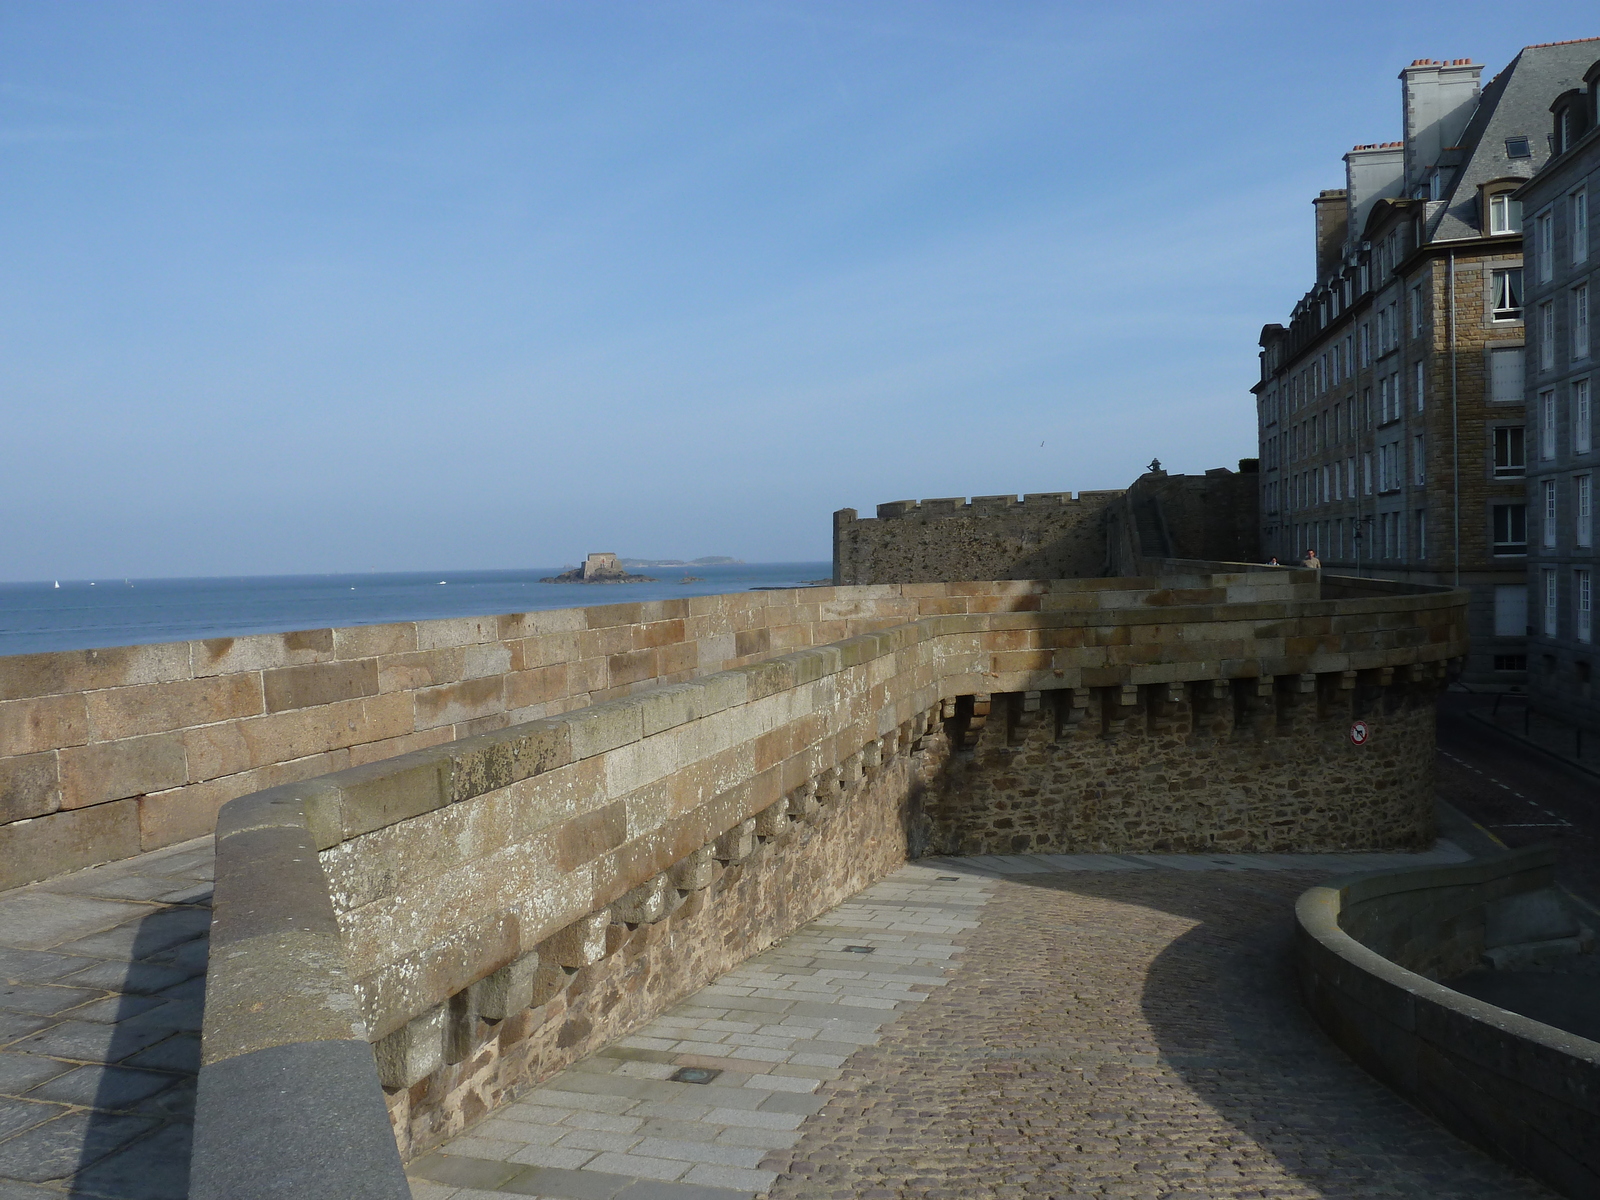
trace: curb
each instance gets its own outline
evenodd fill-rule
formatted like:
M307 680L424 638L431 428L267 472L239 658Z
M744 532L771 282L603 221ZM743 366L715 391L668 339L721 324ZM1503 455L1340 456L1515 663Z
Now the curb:
M1578 762L1558 752L1550 750L1515 732L1506 729L1468 709L1463 715L1468 719L1508 741L1541 756L1554 764L1581 775L1587 780L1600 782L1600 771Z

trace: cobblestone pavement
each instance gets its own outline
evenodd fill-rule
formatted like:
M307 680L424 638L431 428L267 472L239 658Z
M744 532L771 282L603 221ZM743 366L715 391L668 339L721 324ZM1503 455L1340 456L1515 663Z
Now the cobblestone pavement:
M690 998L628 1040L568 1070L411 1166L415 1200L493 1200L508 1193L576 1200L745 1200L758 1195L801 1198L1068 1197L1547 1197L1551 1195L1455 1139L1361 1072L1313 1028L1293 997L1286 956L1293 898L1332 869L1345 872L1464 857L1445 843L1429 856L1030 856L929 860L908 866ZM721 1069L710 1083L673 1082L681 1067Z
M210 915L212 852L209 838L0 894L0 1135L0 1200L43 1200L64 1195L142 1200L182 1200L186 1192Z

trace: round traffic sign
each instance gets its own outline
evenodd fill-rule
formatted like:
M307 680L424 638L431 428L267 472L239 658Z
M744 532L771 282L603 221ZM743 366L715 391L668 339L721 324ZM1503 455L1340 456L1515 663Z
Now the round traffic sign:
M1370 730L1366 722L1358 720L1352 723L1349 733L1349 739L1352 745L1359 746L1364 745L1370 737Z

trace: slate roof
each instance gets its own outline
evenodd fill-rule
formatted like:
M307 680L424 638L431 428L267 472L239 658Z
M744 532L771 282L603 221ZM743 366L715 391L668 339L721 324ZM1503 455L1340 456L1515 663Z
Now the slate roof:
M1582 86L1584 73L1600 56L1600 37L1578 40L1525 47L1510 64L1483 88L1477 106L1461 136L1459 152L1445 154L1444 163L1457 156L1460 164L1447 199L1430 204L1428 240L1449 240L1479 237L1478 187L1499 178L1530 178L1549 158L1550 105L1563 91ZM1526 136L1531 157L1510 158L1505 139Z

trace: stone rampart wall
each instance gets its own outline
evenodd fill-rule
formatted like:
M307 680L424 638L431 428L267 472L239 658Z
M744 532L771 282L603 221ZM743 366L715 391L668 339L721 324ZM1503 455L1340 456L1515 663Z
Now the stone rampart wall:
M1600 1195L1600 1044L1453 991L1428 975L1450 975L1475 964L1484 947L1485 911L1499 902L1551 887L1556 855L1550 847L1530 847L1493 860L1356 877L1307 891L1297 904L1296 966L1307 1005L1324 1030L1362 1066L1464 1138L1536 1175L1568 1197Z
M1198 681L994 695L981 728L970 730L971 717L951 706L975 752L952 765L925 800L926 838L932 852L959 854L1051 852L1334 852L1347 850L1424 848L1433 838L1434 697L1443 679L1442 663L1408 668ZM1354 720L1363 720L1371 736L1359 746L1348 737Z
M905 586L884 599L935 613L882 630L246 797L226 807L218 826L218 876L196 1152L196 1196L240 1195L242 1164L279 1154L262 1140L291 1117L272 1111L300 1093L284 1079L321 1061L339 1061L342 1081L388 1108L400 1144L413 1153L450 1135L517 1086L588 1052L901 862L953 747L964 743L982 698L1001 693L1142 689L1206 681L1416 668L1425 675L1464 650L1459 596L1444 591L1331 602L1314 599L1320 581L1305 571L1169 578ZM344 1045L375 1043L356 1085ZM1363 795L1343 798L1354 829L1365 809L1382 810Z
M876 518L860 519L852 508L834 513L834 584L853 585L970 580L1084 578L1108 575L1104 523L1107 508L1122 492L1055 493L980 497L902 501L878 505Z
M220 805L237 796L537 718L849 636L921 615L916 601L882 588L749 593L543 612L335 629L0 658L0 889L210 833Z

